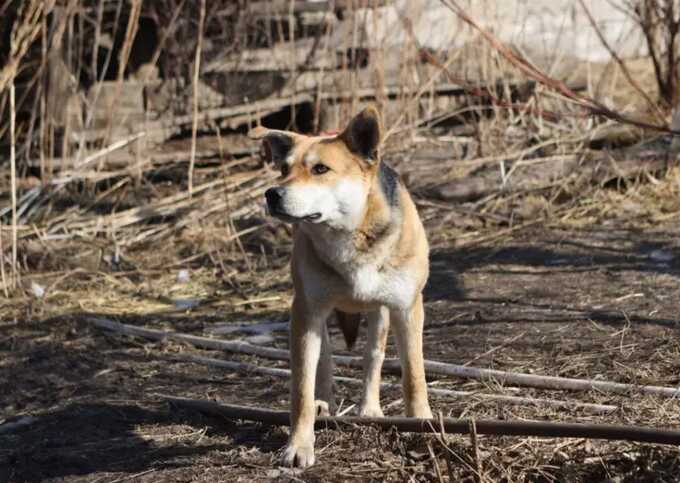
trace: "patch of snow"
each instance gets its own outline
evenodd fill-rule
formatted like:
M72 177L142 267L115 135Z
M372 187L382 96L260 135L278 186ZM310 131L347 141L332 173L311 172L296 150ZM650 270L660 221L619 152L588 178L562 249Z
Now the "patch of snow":
M35 297L40 299L44 297L45 293L45 288L41 286L41 285L34 281L31 284L31 290Z

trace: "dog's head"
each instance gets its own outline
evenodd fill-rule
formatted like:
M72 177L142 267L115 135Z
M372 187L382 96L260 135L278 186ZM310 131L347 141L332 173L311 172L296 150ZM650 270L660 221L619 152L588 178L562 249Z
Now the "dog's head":
M377 151L381 135L381 125L379 115L375 108L369 107L354 117L340 135L328 137L310 137L286 131L271 130L261 127L255 128L249 132L249 137L262 140L262 150L265 161L273 163L281 174L280 184L267 190L265 194L269 213L283 221L295 223L324 224L334 228L353 230L360 224L364 214L370 186L377 169L378 160Z

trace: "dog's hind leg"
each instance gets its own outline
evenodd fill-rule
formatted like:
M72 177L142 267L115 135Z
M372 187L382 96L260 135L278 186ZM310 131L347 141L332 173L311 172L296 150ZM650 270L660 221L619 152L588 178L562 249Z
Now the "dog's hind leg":
M320 356L316 375L315 396L316 412L318 416L329 416L335 412L335 402L333 396L333 370L332 349L330 345L328 330L328 320L324 322L321 334L322 335Z
M386 307L382 307L378 310L367 314L368 329L367 340L364 353L364 379L363 392L361 401L358 412L359 416L376 417L382 417L383 415L380 404L380 392L381 372L389 329L389 312Z
M422 294L419 294L410 310L391 310L390 314L396 337L400 357L402 372L402 384L407 416L432 419L432 414L428 402L423 353L423 333L424 315Z

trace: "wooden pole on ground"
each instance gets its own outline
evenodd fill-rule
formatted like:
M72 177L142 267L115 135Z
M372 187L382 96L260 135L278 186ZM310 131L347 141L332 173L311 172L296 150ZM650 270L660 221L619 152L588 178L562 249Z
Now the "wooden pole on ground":
M493 381L504 384L556 390L588 391L593 390L605 393L626 394L639 393L674 398L680 397L680 389L660 386L638 385L586 379L580 379L519 373L458 365L425 360L426 375L444 375L488 381ZM254 355L275 360L288 360L289 356L287 350L259 346L240 341L229 341L191 335L144 328L123 324L99 317L89 317L88 320L96 327L124 334L155 340L170 340L187 343L200 348ZM332 357L336 364L360 369L364 366L361 357L337 356ZM398 359L387 359L383 366L383 371L400 374L400 367Z
M480 435L554 437L563 437L597 439L628 441L674 445L680 445L680 431L647 427L631 426L525 421L475 420L476 433ZM356 426L376 426L382 429L389 429L393 427L402 432L431 433L441 432L442 427L449 434L470 434L470 420L449 418L433 419L422 419L402 417L391 417L377 418L342 416L344 417L317 417L315 428L341 429ZM247 420L288 427L290 417L289 412L285 411L226 404L220 404L215 402L159 395L173 405L233 420Z
M435 396L446 397L464 398L503 402L508 404L546 406L564 408L580 409L594 413L610 413L620 409L616 406L588 403L577 401L568 401L545 398L537 398L496 394L489 394L470 391L459 391L433 387L428 387L428 393ZM274 377L290 378L290 369L263 367L241 362L223 360L193 355L182 355L173 358L173 360L188 362L223 368L249 374L257 374ZM363 381L355 378L335 376L336 381L355 386L363 386ZM396 388L400 389L402 385L398 383L382 382L380 390L387 390Z

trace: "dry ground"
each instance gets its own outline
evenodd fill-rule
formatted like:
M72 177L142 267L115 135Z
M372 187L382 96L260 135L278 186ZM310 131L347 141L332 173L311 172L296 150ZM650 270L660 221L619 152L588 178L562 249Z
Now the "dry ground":
M208 269L198 260L191 269L189 282L177 283L177 268L160 264L163 256L148 249L130 254L123 271L75 272L59 280L47 299L16 298L5 304L0 336L0 415L9 420L26 414L35 418L30 426L0 434L0 481L98 481L344 481L348 480L437 481L430 445L446 481L472 481L469 438L449 435L445 446L437 438L363 429L350 432L320 431L317 440L318 464L301 473L277 467L277 454L286 440L286 430L247 422L222 421L166 406L159 395L166 394L285 409L288 397L286 380L247 375L172 360L176 353L194 353L279 367L286 364L195 349L173 343L154 343L95 330L85 319L92 312L126 323L203 335L222 322L285 321L290 285L286 277L286 244L275 253L234 262L223 270ZM679 385L680 350L677 303L680 298L680 230L673 222L642 230L613 222L575 228L534 226L503 239L456 249L435 248L432 254L432 273L426 293L426 354L429 359L532 373L673 386ZM677 448L642 444L510 437L480 437L479 446L484 481L680 481L680 454ZM680 427L678 402L639 395L617 396L594 393L564 393L498 386L442 377L438 387L607 403L621 406L618 412L604 416L537 406L512 406L477 399L432 399L433 408L453 417L586 421ZM399 390L382 395L389 414L400 413ZM357 401L358 394L340 385L339 394L344 406ZM196 297L203 302L191 310L176 307L176 301ZM276 331L271 345L286 348L286 333ZM332 329L337 352L344 352L338 332ZM223 337L248 337L237 332Z

